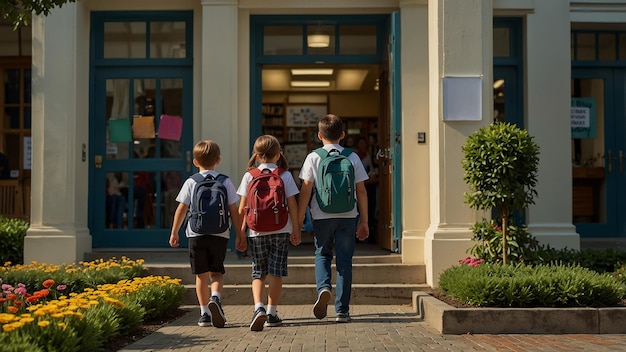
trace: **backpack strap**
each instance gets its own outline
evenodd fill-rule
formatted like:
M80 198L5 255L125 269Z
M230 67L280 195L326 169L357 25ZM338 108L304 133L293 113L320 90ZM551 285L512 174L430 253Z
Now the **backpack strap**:
M202 181L206 178L200 173L195 173L189 178L191 178L197 183Z
M328 156L329 152L327 151L322 147L318 148L313 151L320 156L322 158L324 158Z
M349 148L344 148L340 154L347 157L353 153L353 150Z

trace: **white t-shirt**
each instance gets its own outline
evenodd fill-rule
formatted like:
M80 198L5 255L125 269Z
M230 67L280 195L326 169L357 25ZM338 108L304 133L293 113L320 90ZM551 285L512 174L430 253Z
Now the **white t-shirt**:
M185 204L189 206L192 199L192 194L194 187L197 182L191 178L188 178L184 183L179 193L176 198L177 202ZM228 203L230 205L239 202L239 197L230 178L228 178L224 181L224 185L227 191ZM186 236L191 237L204 236L199 234L192 231L189 224L187 224L186 231ZM199 172L205 177L209 174L216 177L220 174L214 170L204 170L206 171ZM229 238L230 236L230 230L227 230L220 234L214 234L214 236Z
M321 158L317 153L311 151L307 156L300 171L300 179L314 183L310 206L311 214L312 219L317 220L321 219L342 218L355 218L358 213L357 205L355 202L355 207L350 211L343 213L325 213L320 209L315 195L318 176L318 168ZM356 153L353 153L348 156L354 167L355 183L363 182L369 178L359 157ZM324 149L328 151L335 149L341 152L344 148L337 144L328 144L323 146ZM355 199L356 197L356 186L355 188Z
M299 190L291 173L287 171L281 174L281 178L283 181L285 189L285 195L287 198L298 194ZM253 237L272 234L283 233L291 233L293 229L293 225L289 216L286 226L279 230L268 232L259 232L248 228L248 236ZM242 180L237 192L241 197L247 197L247 190L249 182L253 180L253 176L247 171L242 178ZM261 170L268 169L272 171L277 168L277 165L269 163L259 164L257 168Z

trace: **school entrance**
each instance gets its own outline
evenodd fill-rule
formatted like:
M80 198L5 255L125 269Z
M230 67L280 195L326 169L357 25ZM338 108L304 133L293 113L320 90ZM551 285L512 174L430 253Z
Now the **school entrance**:
M400 220L399 159L400 155L399 100L399 58L396 54L396 45L399 45L397 14L388 15L322 16L251 16L251 97L250 146L260 134L272 134L280 140L291 171L297 181L302 163L309 152L322 145L317 136L317 120L328 113L339 115L346 125L346 137L341 145L352 148L363 160L370 177L366 185L369 203L370 243L375 243L381 248L396 252L400 250ZM303 241L312 241L312 235L304 225Z

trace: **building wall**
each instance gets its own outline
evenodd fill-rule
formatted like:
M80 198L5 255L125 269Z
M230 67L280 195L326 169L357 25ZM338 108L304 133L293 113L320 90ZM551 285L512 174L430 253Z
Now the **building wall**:
M571 208L569 112L569 4L565 1L501 0L408 0L394 1L372 0L309 1L197 0L170 1L162 0L113 1L83 0L56 10L47 18L37 17L33 23L33 139L32 219L25 245L25 260L58 263L82 260L84 252L92 250L87 221L87 206L89 160L81 161L81 145L89 147L88 134L89 63L89 12L99 10L194 9L194 139L214 138L222 147L221 170L236 179L241 177L249 156L250 59L249 17L253 14L352 14L401 12L402 220L402 253L403 263L426 263L428 284L436 287L439 273L466 255L466 250L472 245L469 227L482 215L470 209L464 202L463 193L468 189L463 180L461 147L468 135L492 120L492 68L491 37L493 14L525 16L525 107L527 127L542 149L537 203L529 209L528 220L534 234L556 247L578 248L578 237L571 222ZM480 121L442 121L442 76L482 76L482 112ZM417 144L417 132L426 132L426 144Z

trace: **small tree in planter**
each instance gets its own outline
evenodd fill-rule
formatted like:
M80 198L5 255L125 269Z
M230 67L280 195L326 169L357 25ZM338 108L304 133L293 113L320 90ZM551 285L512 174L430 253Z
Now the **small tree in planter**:
M480 210L495 210L497 217L501 220L502 242L502 257L504 266L508 263L507 252L507 235L508 223L516 209L523 209L534 202L534 198L537 194L536 189L539 148L527 131L519 128L512 124L496 122L471 134L462 149L464 156L462 163L465 173L464 180L469 185L470 191L465 193L466 202L472 208Z

